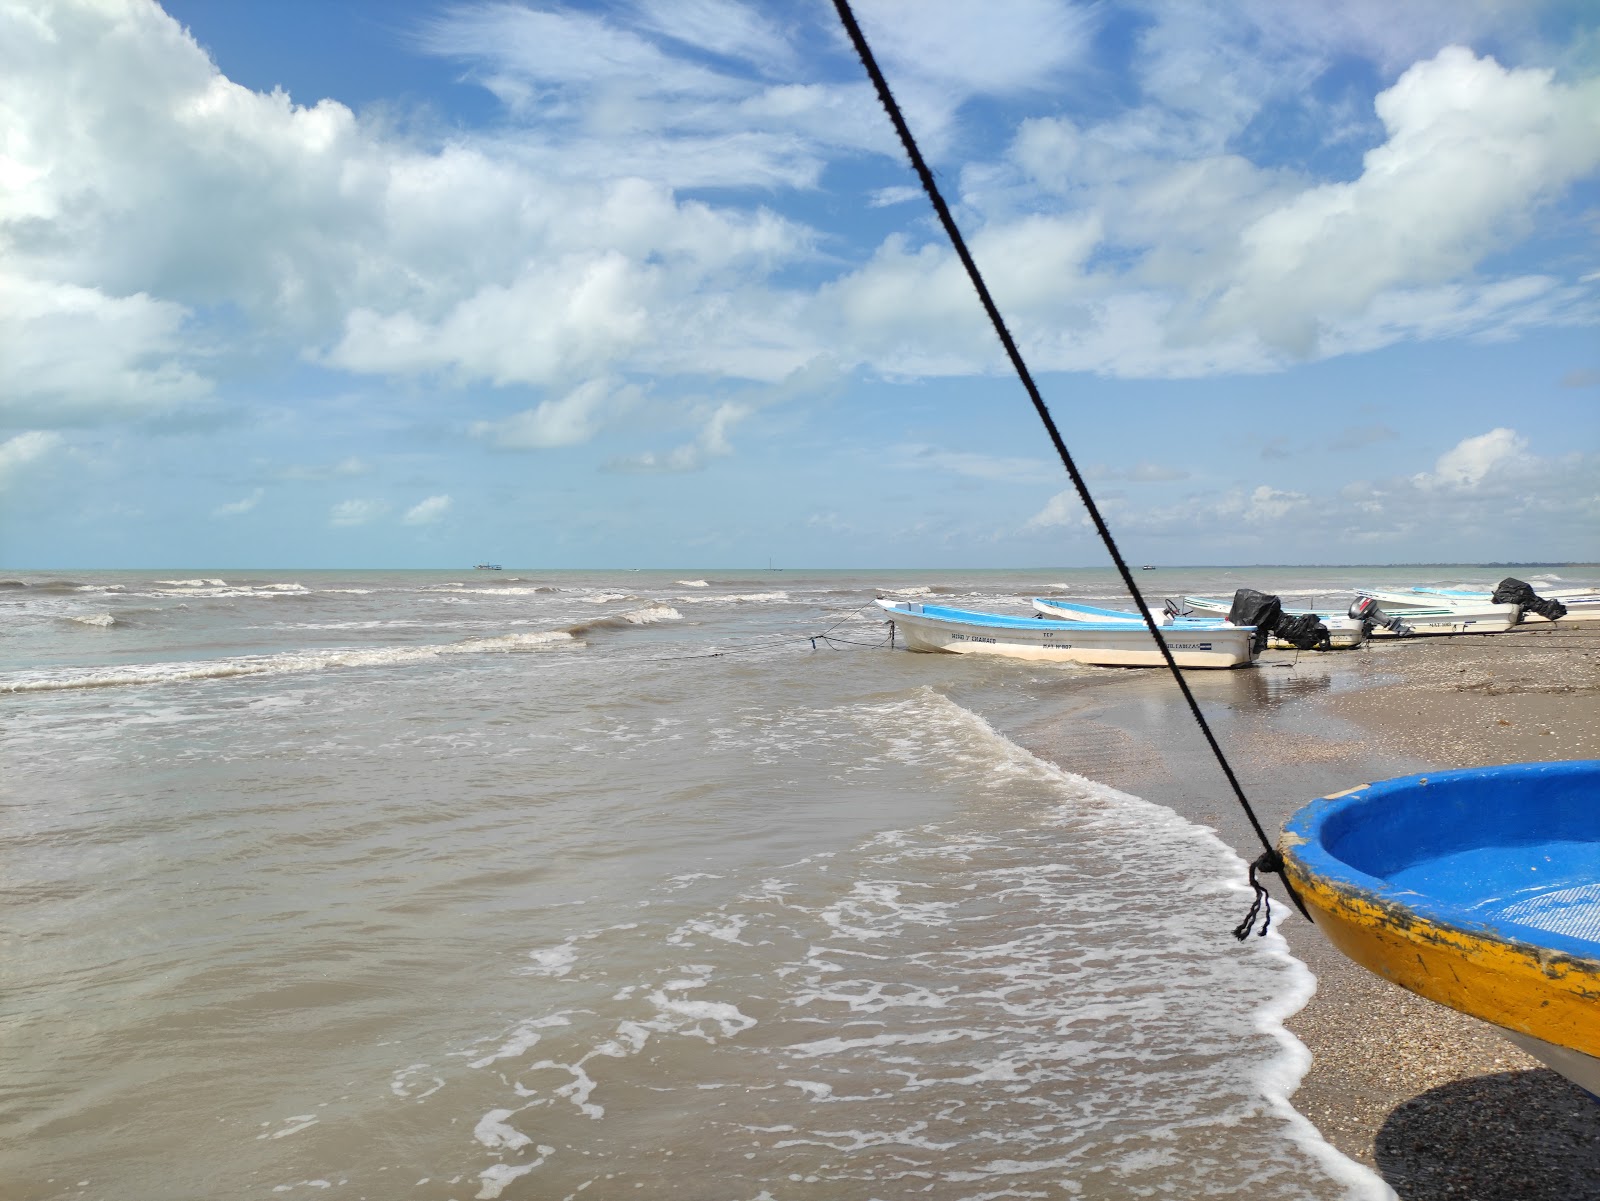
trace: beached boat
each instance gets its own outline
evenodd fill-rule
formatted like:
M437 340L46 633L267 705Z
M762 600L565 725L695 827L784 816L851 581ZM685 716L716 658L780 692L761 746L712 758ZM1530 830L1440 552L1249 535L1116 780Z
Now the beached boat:
M876 602L892 618L910 651L976 653L1034 660L1078 662L1104 666L1165 666L1165 661L1146 627L1125 621L1085 622L1052 620L962 610L911 602L894 602L880 599ZM1227 668L1250 665L1254 658L1254 628L1217 622L1172 623L1160 635L1180 667Z
M1394 594L1358 588L1356 596L1370 599L1394 616L1399 617L1413 633L1421 635L1482 634L1503 632L1515 626L1522 620L1523 612L1519 606L1504 604L1485 604L1450 606L1427 606L1401 607L1386 599ZM1387 636L1387 631L1376 627L1371 634L1376 637Z
M1032 604L1037 612L1057 620L1088 621L1104 621L1117 620L1143 622L1139 614L1125 610L1106 609L1053 598L1032 598ZM1341 618L1315 614L1329 632L1329 644L1331 649L1346 649L1360 645L1366 640L1368 629L1366 623L1347 617ZM1174 618L1175 625L1186 621L1213 622L1220 617L1225 618L1231 610L1231 602L1206 599L1206 605L1190 603L1198 598L1184 597L1185 603L1200 613ZM1267 646L1277 649L1295 649L1294 644L1274 632L1269 633ZM1284 608L1283 613L1290 616L1306 615L1312 611Z
M1353 961L1415 993L1494 1024L1511 1040L1590 1092L1600 1094L1600 804L1600 760L1520 764L1419 775L1375 783L1314 801L1288 820L1278 847L1288 878L1329 940Z
M1481 608L1492 604L1492 593L1487 591L1418 587L1393 590L1362 590L1362 595L1369 595L1381 605L1393 610L1409 611L1414 608ZM1600 621L1600 593L1590 589L1543 590L1538 596L1558 602L1565 608L1565 614L1557 620L1565 622ZM1549 620L1541 614L1525 609L1522 619L1530 623Z
M1348 616L1336 616L1324 610L1284 607L1283 613L1290 616L1316 616L1329 631L1331 649L1350 649L1364 644L1370 634L1378 632L1370 623ZM1198 614L1226 616L1231 610L1232 601L1220 598L1184 596L1181 603ZM1269 645L1277 649L1288 649L1293 645L1280 638L1269 637ZM1394 632L1385 630L1386 635Z

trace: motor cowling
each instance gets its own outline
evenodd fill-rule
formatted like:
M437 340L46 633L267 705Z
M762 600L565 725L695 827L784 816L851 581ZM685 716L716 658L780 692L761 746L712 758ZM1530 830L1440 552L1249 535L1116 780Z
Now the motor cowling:
M1499 583L1491 596L1491 602L1497 604L1516 604L1525 612L1531 612L1553 622L1568 613L1565 605L1554 599L1540 597L1528 583L1508 576Z
M1348 616L1365 624L1370 628L1379 627L1387 629L1399 636L1409 636L1413 631L1399 618L1385 613L1371 597L1358 597L1348 610Z

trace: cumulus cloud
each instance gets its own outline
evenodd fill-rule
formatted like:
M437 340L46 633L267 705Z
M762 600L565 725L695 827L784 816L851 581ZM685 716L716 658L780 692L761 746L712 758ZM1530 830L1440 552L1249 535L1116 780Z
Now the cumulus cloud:
M257 488L249 495L236 501L225 503L216 507L212 512L212 516L221 518L235 516L252 510L257 507L264 495L264 489Z
M101 419L136 418L160 414L207 395L212 384L183 361L181 332L188 312L183 306L140 294L112 296L98 289L8 272L0 275L0 360L6 364L6 380L0 391L0 414L12 420L62 426L91 423Z
M23 467L44 457L63 444L61 435L48 431L29 431L15 436L0 443L0 491L9 486Z
M1205 306L1202 328L1225 333L1243 327L1257 331L1268 344L1302 357L1316 353L1321 325L1359 314L1389 289L1439 284L1468 272L1507 237L1528 233L1533 210L1600 165L1600 80L1573 87L1557 84L1549 70L1510 70L1461 46L1451 46L1412 67L1375 102L1388 138L1366 154L1360 179L1311 187L1255 218L1239 233L1239 254L1218 300Z
M330 511L330 524L339 527L349 527L367 524L385 515L389 510L389 505L382 501L367 499L350 499L334 505Z
M407 511L403 518L404 523L411 525L424 525L433 523L439 520L448 512L452 505L452 498L448 495L442 494L429 497L421 501Z
M1419 488L1430 491L1443 489L1472 490L1477 488L1493 475L1512 473L1531 464L1527 440L1509 428L1502 427L1463 440L1439 457L1432 472L1420 473L1412 477L1412 482Z
M330 100L253 91L229 80L179 24L146 1L21 0L0 38L0 69L7 81L0 235L10 277L0 304L4 415L29 429L151 415L207 397L241 315L252 340L338 371L524 390L528 408L470 429L492 445L523 449L569 446L595 436L622 412L620 380L781 381L825 350L842 364L898 377L991 371L1000 353L957 263L924 223L881 240L865 261L784 208L836 166L899 164L899 150L824 13L778 20L730 0L616 6L599 13L498 3L452 5L416 29L416 46L451 61L504 104L502 124L429 143ZM1514 333L1527 324L1592 317L1593 293L1563 262L1546 270L1500 270L1494 257L1532 230L1537 215L1600 165L1600 81L1501 63L1458 45L1439 50L1441 30L1507 29L1503 5L1416 3L1401 20L1370 0L1329 13L1262 3L1174 5L1145 15L1125 87L1086 118L1060 116L1106 14L1099 7L1013 0L1000 4L929 3L907 22L896 4L864 3L861 13L920 133L942 167L977 254L1034 367L1136 377L1275 371L1295 357L1355 353L1407 339ZM1296 111L1324 140L1369 146L1353 178L1331 177L1247 151L1252 124L1352 54L1379 64L1395 81L1372 101ZM656 458L682 469L720 453L706 413L675 409L692 439ZM963 139L972 100L1012 124ZM911 200L910 182L876 182L863 205ZM1004 147L992 162L953 160L986 143Z
M1048 499L1044 507L1025 522L1024 528L1032 530L1056 527L1075 526L1092 529L1092 524L1075 489L1069 489L1058 492Z

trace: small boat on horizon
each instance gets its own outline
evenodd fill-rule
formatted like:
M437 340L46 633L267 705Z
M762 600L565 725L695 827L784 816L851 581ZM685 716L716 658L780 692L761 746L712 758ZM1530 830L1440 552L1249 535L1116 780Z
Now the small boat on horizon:
M1516 764L1410 776L1368 784L1313 801L1286 822L1278 847L1287 878L1330 943L1361 966L1423 997L1489 1022L1510 1040L1592 1094L1600 1094L1600 808L1600 760Z
M474 570L487 570L498 571L502 570L501 564L486 563L474 564Z
M1083 663L1100 666L1160 667L1166 662L1141 619L1136 623L1124 620L1095 622L1065 621L963 610L912 602L897 602L880 599L876 601L904 635L907 649L920 652L975 653L1030 660ZM1179 667L1204 668L1230 668L1250 665L1256 656L1254 627L1200 621L1176 623L1168 621L1161 636Z

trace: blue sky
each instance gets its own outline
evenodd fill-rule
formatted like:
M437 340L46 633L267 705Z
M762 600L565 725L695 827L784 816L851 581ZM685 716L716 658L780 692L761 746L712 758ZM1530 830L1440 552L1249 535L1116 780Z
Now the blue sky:
M453 567L488 559L522 567L1089 566L1105 560L827 5L668 0L583 4L171 0L0 0L0 565L10 568L162 566ZM1059 423L1132 560L1168 563L1600 560L1600 10L1584 3L1219 0L1215 3L871 2L856 9Z

